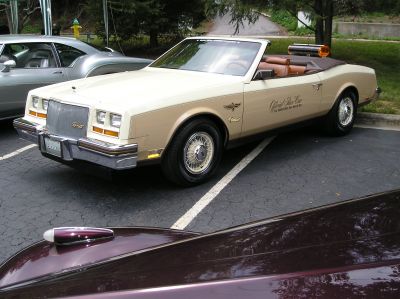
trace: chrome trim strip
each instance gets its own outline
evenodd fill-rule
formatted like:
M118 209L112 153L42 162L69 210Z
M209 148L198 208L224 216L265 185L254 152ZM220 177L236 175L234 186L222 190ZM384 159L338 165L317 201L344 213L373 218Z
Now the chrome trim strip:
M88 150L92 150L101 153L109 155L117 155L132 154L136 154L138 149L138 148L137 144L119 145L115 145L107 143L100 142L89 139L79 139L77 144L79 148L83 148Z

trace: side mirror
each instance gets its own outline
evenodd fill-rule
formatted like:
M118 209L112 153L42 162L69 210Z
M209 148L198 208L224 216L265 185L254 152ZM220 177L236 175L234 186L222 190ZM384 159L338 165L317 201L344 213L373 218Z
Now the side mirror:
M270 69L272 70L257 70L256 74L254 75L253 80L265 80L271 78L272 78L276 75L275 74L274 70Z
M9 72L11 68L17 67L16 66L16 62L13 60L9 60L3 63L4 67L1 72Z

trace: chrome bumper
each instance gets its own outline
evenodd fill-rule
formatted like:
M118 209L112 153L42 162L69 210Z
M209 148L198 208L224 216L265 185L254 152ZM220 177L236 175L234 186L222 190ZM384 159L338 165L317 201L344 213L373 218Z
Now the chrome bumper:
M33 123L21 118L14 120L14 127L22 138L38 144L40 151L48 156L54 156L54 158L66 161L81 160L89 162L116 170L129 169L136 167L137 163L137 154L138 148L137 144L121 145L116 145L87 138L74 139L66 137L53 135L49 134L44 127ZM56 141L60 142L61 150L60 156L55 155L46 151L45 141L47 138Z

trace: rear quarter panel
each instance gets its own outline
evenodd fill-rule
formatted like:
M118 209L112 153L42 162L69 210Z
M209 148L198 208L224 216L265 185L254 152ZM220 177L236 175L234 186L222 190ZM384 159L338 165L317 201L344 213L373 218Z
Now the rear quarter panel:
M377 82L375 72L372 68L356 65L346 64L318 73L322 83L323 83L322 92L322 103L321 108L326 112L330 111L336 100L345 89L352 86L357 89L359 96L359 103L362 103L373 97L375 91L377 87Z

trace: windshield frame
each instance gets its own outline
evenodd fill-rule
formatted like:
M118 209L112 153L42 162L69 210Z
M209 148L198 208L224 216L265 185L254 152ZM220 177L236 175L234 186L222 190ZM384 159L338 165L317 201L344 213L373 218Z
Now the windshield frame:
M257 61L261 60L262 55L270 42L266 40L251 39L241 38L230 38L208 37L203 37L190 37L183 40L163 54L148 66L145 68L162 69L181 71L196 72L207 74L230 76L246 78L246 81L248 81L249 74L254 72L254 65L258 65ZM185 69L165 68L157 66L153 66L158 62L164 58L182 44L188 40L201 41L212 41L241 42L254 43L259 44L258 52L254 56L246 72L242 75L235 75L204 71L196 70Z

